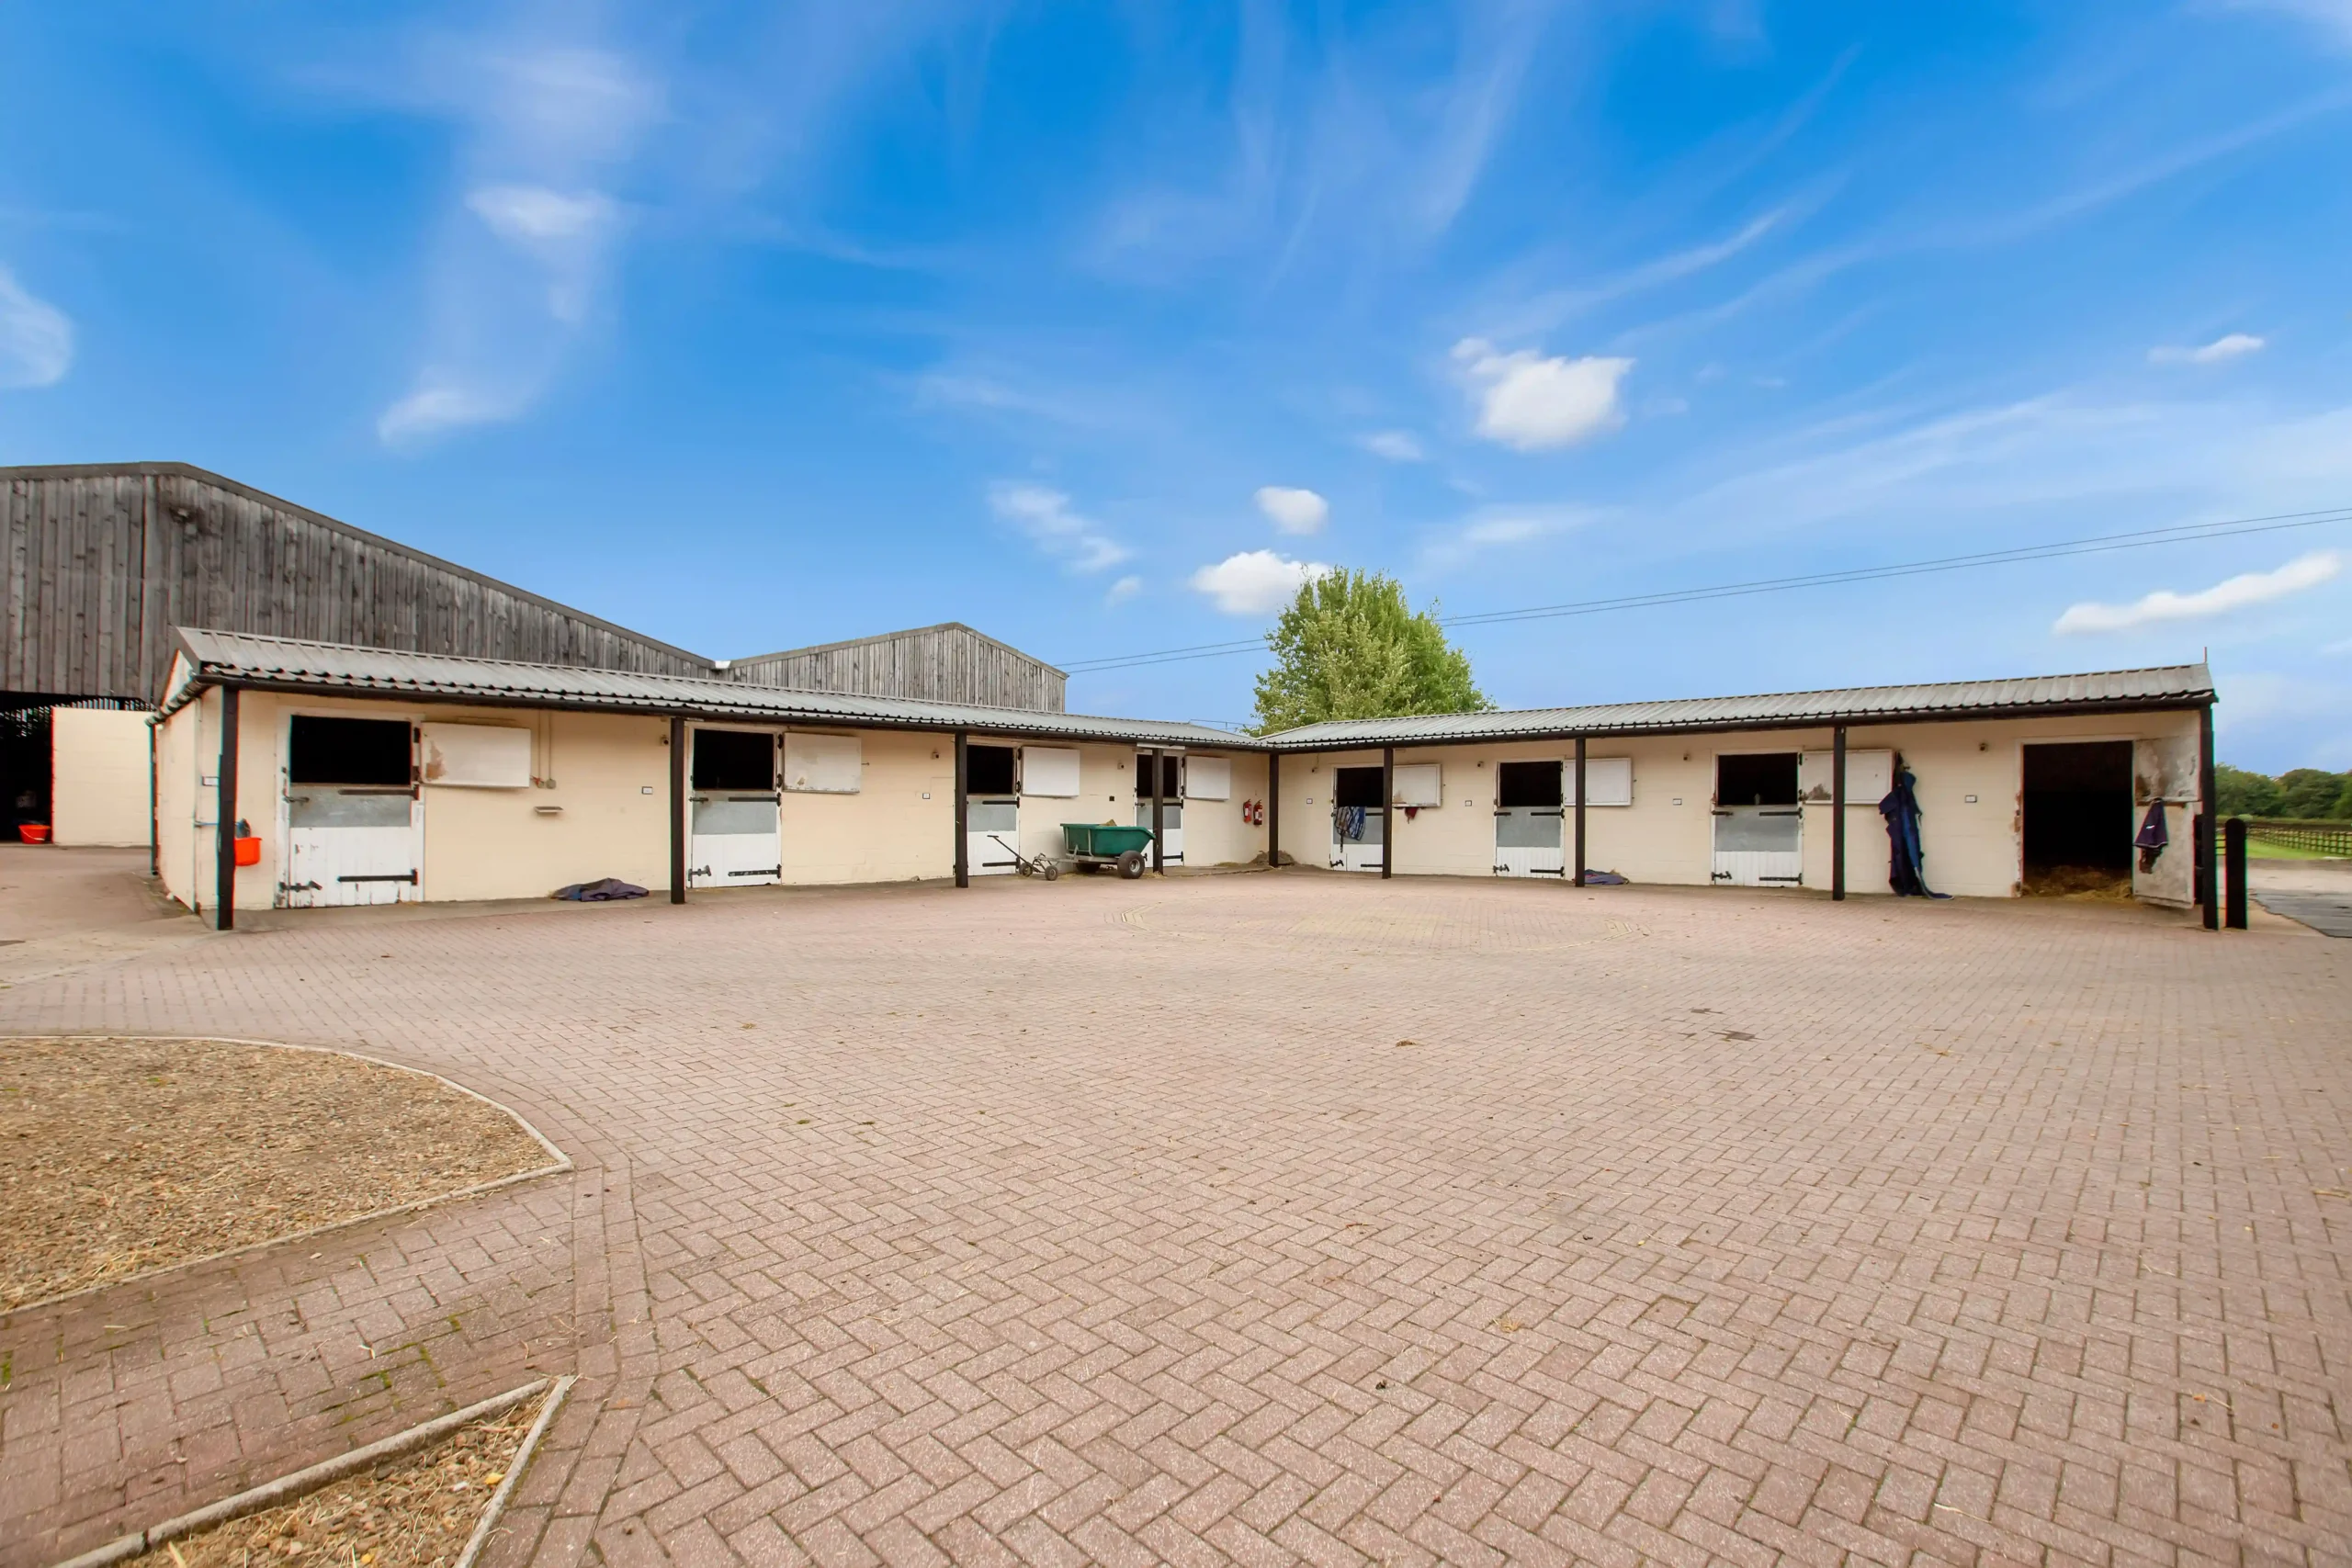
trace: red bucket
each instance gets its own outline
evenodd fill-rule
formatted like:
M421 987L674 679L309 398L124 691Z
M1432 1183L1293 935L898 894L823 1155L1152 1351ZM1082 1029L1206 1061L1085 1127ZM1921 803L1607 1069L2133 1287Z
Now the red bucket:
M232 857L234 864L241 867L260 864L262 842L259 837L237 837L232 840Z
M22 841L28 844L42 844L50 842L51 829L50 824L27 822L19 825L18 830Z

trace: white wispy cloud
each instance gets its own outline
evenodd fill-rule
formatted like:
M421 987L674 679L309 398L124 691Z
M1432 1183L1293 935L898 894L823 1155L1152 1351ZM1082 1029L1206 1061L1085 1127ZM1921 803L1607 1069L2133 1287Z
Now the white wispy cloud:
M1417 462L1425 460L1427 454L1419 440L1411 433L1404 430L1387 430L1364 434L1357 443L1370 453L1394 462Z
M2164 590L2154 592L2129 604L2114 605L2085 601L2071 606L2058 618L2052 630L2057 634L2123 632L2170 622L2209 618L2281 599L2318 586L2335 578L2342 571L2342 557L2333 550L2308 553L2269 572L2239 574L2201 591L2185 593Z
M1189 580L1192 588L1210 597L1220 610L1233 615L1263 615L1274 611L1289 602L1302 583L1332 571L1329 564L1286 558L1271 550L1261 549L1237 553L1216 564L1200 568Z
M2300 17L2326 32L2339 44L2352 48L2352 0L2230 0L2236 8L2272 11Z
M994 514L1019 528L1045 553L1064 562L1068 570L1081 574L1102 571L1131 558L1133 551L1109 536L1100 525L1073 510L1068 494L1038 484L1001 480L990 487L988 501Z
M72 321L60 309L26 290L7 269L0 266L0 389L32 389L51 386L63 378L72 366L74 351L74 333Z
M1635 362L1629 358L1544 356L1532 349L1504 353L1484 339L1464 338L1452 352L1470 387L1477 407L1476 429L1481 435L1526 452L1567 446L1617 428L1624 423L1618 385Z
M1130 574L1120 578L1114 581L1106 592L1103 602L1106 607L1114 606L1138 595L1143 589L1144 581L1140 576Z
M458 207L448 215L434 254L421 359L408 390L391 401L377 423L386 445L401 446L454 428L522 417L541 399L595 308L624 225L622 206L610 191L664 109L664 85L635 59L582 33L576 17L528 38L484 34L462 40L437 39L412 63L403 106L452 121L458 129Z
M1484 507L1430 539L1420 551L1420 565L1424 571L1440 572L1456 569L1484 554L1533 543L1558 535L1590 521L1594 513L1586 508L1566 505Z
M1253 495L1260 511L1283 534L1308 535L1321 531L1329 518L1329 505L1324 497L1312 490L1280 486L1261 486Z
M2149 349L2147 357L2151 364L2188 364L2205 365L2223 362L2257 353L2266 346L2266 340L2260 336L2241 333L2231 333L2205 344L2198 346L2162 345Z

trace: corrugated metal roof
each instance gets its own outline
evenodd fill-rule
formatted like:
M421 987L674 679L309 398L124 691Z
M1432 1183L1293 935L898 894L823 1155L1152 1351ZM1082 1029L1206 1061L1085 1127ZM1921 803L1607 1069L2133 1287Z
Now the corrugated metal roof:
M2191 705L2213 699L2211 675L2204 664L2036 677L1321 723L1257 739L1193 724L755 687L733 682L410 653L205 630L181 629L178 634L200 681L559 707L671 713L774 722L830 723L1240 750L1313 750L1566 736L1676 732Z
M650 712L783 723L849 724L937 730L963 729L992 735L1101 740L1225 749L1259 749L1259 742L1200 725L769 688L721 679L701 679L413 653L182 627L177 634L200 682L571 708Z
M2188 705L2212 699L2210 670L2201 664L2076 674L1555 708L1326 722L1283 731L1268 739L1281 750L1576 735L1594 735L1854 723L1940 716Z

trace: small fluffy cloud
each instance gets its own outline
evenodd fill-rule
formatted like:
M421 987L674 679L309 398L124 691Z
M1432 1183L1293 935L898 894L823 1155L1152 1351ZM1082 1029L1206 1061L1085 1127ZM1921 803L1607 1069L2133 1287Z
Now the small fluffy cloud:
M1374 455L1396 462L1416 462L1425 460L1426 453L1420 443L1411 433L1401 430L1389 430L1366 434L1360 438L1360 445Z
M1119 604L1137 595L1143 588L1143 579L1136 575L1127 575L1120 578L1112 583L1105 594L1104 601L1106 607Z
M7 269L0 266L0 389L28 389L51 386L63 378L72 364L74 347L73 324L62 310L25 290Z
M1022 482L1000 481L989 489L989 505L996 515L1024 532L1046 554L1063 561L1074 573L1100 572L1130 558L1132 551L1109 536L1097 524L1071 509L1068 494L1042 486Z
M1456 344L1453 356L1469 382L1478 411L1476 428L1480 434L1524 452L1567 446L1618 428L1624 423L1618 385L1635 362L1629 358L1544 356L1530 349L1503 354L1484 339L1470 338Z
M2086 602L2070 606L2052 626L2056 634L2130 631L2162 623L2211 617L2283 598L2326 582L2340 574L2343 563L2340 554L2325 550L2310 553L2269 572L2240 574L2202 591L2184 594L2157 590L2125 606Z
M1211 597L1222 612L1237 615L1262 615L1277 610L1294 596L1301 584L1334 570L1325 563L1292 560L1268 549L1237 553L1216 564L1200 569L1190 578L1190 587Z
M1320 531L1329 520L1329 509L1327 500L1312 490L1268 485L1256 490L1254 499L1261 511L1283 534L1306 535Z
M2266 347L2266 340L2259 336L2240 333L2232 333L2201 346L2160 345L2149 351L2148 358L2151 364L2185 364L2206 365L2224 362L2256 353Z
M378 420L379 437L387 445L395 446L458 427L515 419L522 410L518 400L503 399L476 388L431 381L390 405Z

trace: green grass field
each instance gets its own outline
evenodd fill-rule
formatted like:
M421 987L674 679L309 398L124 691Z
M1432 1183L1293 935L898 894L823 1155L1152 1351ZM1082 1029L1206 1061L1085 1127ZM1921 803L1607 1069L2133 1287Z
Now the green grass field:
M2326 855L2312 851L2265 842L2250 837L2247 845L2248 859L2299 861L2343 860L2350 857Z

